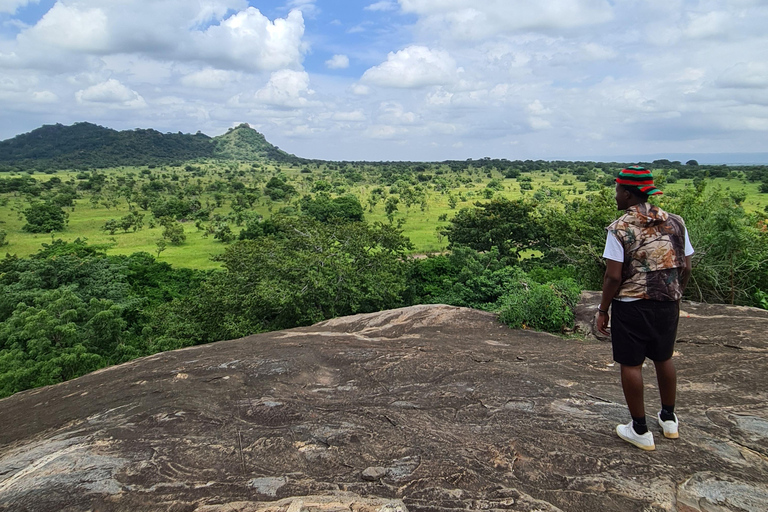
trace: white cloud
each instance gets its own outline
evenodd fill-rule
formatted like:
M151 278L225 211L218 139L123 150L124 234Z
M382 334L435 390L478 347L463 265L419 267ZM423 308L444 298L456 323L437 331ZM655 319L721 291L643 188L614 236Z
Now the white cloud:
M528 105L528 111L532 114L537 115L541 115L551 113L551 109L545 108L541 102L537 99Z
M361 110L354 110L356 111L342 112L333 112L332 119L336 121L349 122L362 122L367 119L365 113Z
M45 55L64 53L90 55L137 54L157 59L193 62L205 61L215 68L254 71L272 71L289 67L300 68L307 47L303 40L304 21L300 10L291 11L286 17L271 21L257 9L250 7L242 0L211 0L192 2L185 0L167 0L160 2L148 2L141 0L124 0L120 2L103 2L99 0L59 0L35 25L21 32L17 39L15 52L28 61ZM233 10L233 14L225 18Z
M596 25L612 20L614 13L609 0L522 0L514 2L507 0L486 0L482 2L471 0L399 0L403 11L421 16L420 22L434 32L444 28L446 36L461 39L479 39L489 37L499 33L513 33L521 31L548 31Z
M344 69L349 67L349 60L348 56L344 55L340 55L336 54L330 59L325 62L326 67L330 69Z
M229 71L207 68L202 70L185 75L181 80L182 84L188 87L192 87L204 89L220 89L233 82L239 78L236 73Z
M685 28L684 33L687 37L697 39L722 37L730 33L731 29L730 22L731 16L728 12L720 11L715 11L704 14L690 14L690 24Z
M15 13L18 8L26 5L30 3L38 3L40 0L0 0L0 13L4 13L3 12L12 14Z
M750 62L746 63L742 62L726 69L716 82L719 87L730 88L747 88L768 89L768 65L764 62Z
M129 108L142 108L146 106L145 100L136 92L127 87L115 79L110 79L106 81L92 86L77 92L75 96L78 102L82 104L101 104L107 106Z
M57 95L50 91L36 91L32 93L31 101L34 103L41 103L45 104L50 103L55 103L59 101L59 99Z
M35 26L24 32L20 38L22 42L30 41L40 46L75 51L102 53L108 51L111 44L108 15L100 7L87 7L76 4L68 5L62 2L57 2L42 18Z
M440 85L452 82L457 79L459 71L454 60L446 50L432 50L423 46L410 46L397 52L390 52L386 62L367 70L362 76L361 81L385 87L406 88L414 88L432 85Z
M349 90L353 95L360 96L367 96L370 92L370 87L357 83L350 86Z
M287 5L291 8L301 11L309 15L315 16L321 11L317 6L315 0L290 0Z
M388 125L408 125L416 123L418 119L418 117L414 112L406 111L403 105L397 102L384 102L380 107L380 113L377 119Z
M342 2L291 0L270 4L281 17L269 17L249 5L268 5L247 0L49 0L18 15L4 13L25 4L23 0L0 0L0 113L0 134L11 136L44 123L87 120L120 129L144 126L166 131L222 133L236 120L253 120L270 141L301 156L324 158L383 159L437 159L495 156L513 158L549 158L665 151L764 151L768 106L767 34L768 4L763 0L645 0L639 3L610 0L437 0L363 1L352 8ZM366 63L366 73L328 72L352 64ZM399 10L408 16L395 26L392 15ZM304 23L319 12L322 6L324 19Z
M294 10L284 19L277 19L272 23L256 9L251 7L224 20L219 26L211 26L203 33L192 34L195 45L195 54L217 67L224 67L254 71L274 70L289 67L295 67L300 65L305 48L302 42L304 31L304 24L301 12Z
M383 0L369 5L364 8L365 10L374 11L392 11L397 9L397 5L395 1L391 0Z
M370 125L363 134L366 137L373 139L396 139L400 138L409 132L406 128L387 125Z
M539 117L530 117L528 121L530 126L534 130L541 130L551 128L551 123L548 121Z
M273 73L265 87L259 90L255 95L256 100L260 103L276 107L293 109L298 108L317 105L317 102L312 102L305 96L314 94L314 91L309 88L310 79L308 73L289 70L281 70Z

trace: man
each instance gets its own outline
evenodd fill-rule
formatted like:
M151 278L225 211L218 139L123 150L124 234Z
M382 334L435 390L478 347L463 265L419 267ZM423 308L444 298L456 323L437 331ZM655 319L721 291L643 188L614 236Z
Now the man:
M618 209L626 213L608 227L605 251L606 265L601 302L598 308L597 329L604 334L611 335L614 360L621 365L621 383L632 421L625 425L617 425L616 432L622 439L644 450L655 450L654 436L647 428L644 404L642 366L647 356L655 365L662 407L656 418L666 438L678 438L678 420L674 411L676 395L676 370L671 359L678 325L680 300L690 275L692 249L683 219L646 202L650 196L663 193L655 187L651 171L638 165L622 170L616 180L616 201ZM609 332L609 306L613 319Z

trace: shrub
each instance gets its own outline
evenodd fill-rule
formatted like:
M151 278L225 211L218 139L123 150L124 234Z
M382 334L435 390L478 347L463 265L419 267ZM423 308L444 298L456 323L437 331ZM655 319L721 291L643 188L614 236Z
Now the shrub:
M575 319L574 308L580 298L580 286L572 279L568 278L545 284L539 284L532 281L527 281L503 297L499 301L501 305L499 316L500 321L513 328L528 328L555 333L560 333L573 328Z

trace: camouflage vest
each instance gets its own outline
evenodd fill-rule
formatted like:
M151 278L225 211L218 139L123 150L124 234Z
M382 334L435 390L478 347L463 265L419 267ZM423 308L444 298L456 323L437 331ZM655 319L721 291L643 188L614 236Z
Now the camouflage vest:
M634 298L664 301L676 301L682 297L681 277L685 264L685 225L681 217L664 211L648 202L629 207L624 215L615 221L607 228L608 232L614 234L624 248L624 259L622 271L622 283L615 298Z

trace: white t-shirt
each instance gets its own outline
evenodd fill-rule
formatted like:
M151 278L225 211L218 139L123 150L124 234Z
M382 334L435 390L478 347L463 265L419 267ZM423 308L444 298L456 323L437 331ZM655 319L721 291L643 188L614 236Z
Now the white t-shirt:
M605 247L603 254L604 258L619 262L624 262L624 250L622 245L618 238L612 233L608 232L607 235ZM690 256L695 252L691 244L687 228L685 228L685 247L684 252L685 256Z

